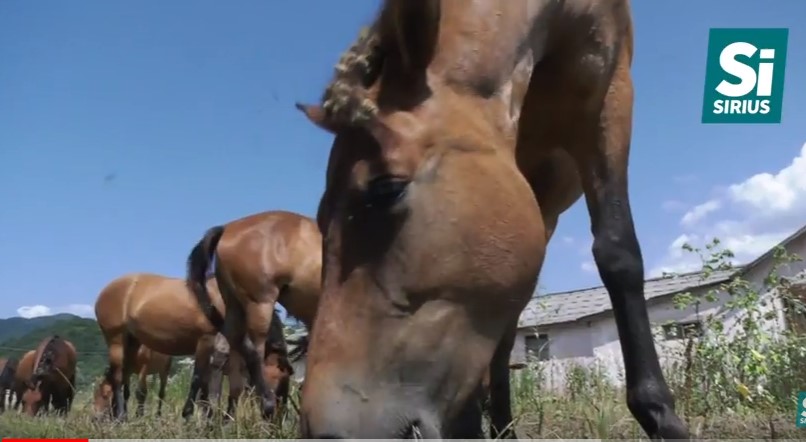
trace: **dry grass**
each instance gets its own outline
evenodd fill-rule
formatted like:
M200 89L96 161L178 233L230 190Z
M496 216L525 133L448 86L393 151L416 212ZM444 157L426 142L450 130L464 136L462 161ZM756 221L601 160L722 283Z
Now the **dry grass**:
M146 416L123 423L99 423L92 420L90 392L80 392L68 417L43 416L34 419L9 410L0 417L0 435L7 437L65 437L161 439L184 438L296 438L297 419L292 411L275 423L263 422L250 401L244 403L235 422L225 422L218 412L213 421L208 423L198 415L186 423L180 417L188 382L187 372L182 372L171 380L167 393L162 416L156 417L156 389L152 386L146 406ZM622 393L611 390L590 391L575 400L541 391L528 377L517 380L513 391L517 430L521 438L594 438L599 439L644 438L643 433L627 410ZM795 427L795 409L790 412L769 417L727 412L707 417L694 417L689 419L690 428L696 437L708 439L787 439L802 438L806 432ZM135 403L132 397L129 409L133 415Z

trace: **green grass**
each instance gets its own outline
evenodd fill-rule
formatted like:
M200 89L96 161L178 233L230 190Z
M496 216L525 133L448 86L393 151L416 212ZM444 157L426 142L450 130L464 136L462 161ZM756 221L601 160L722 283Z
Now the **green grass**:
M10 410L0 416L0 434L4 437L63 437L122 438L296 438L298 421L294 412L290 411L278 422L269 423L262 420L251 402L244 400L236 421L225 423L218 412L212 422L206 422L199 414L186 423L181 418L181 409L186 395L189 378L186 368L170 379L162 417L156 417L156 379L150 385L145 417L134 418L135 401L133 395L129 403L130 421L123 423L97 422L92 419L91 395L88 389L78 392L72 410L67 417L43 416L31 418ZM527 369L517 372L513 381L513 392L515 427L521 438L644 438L644 435L626 408L623 392L596 382L589 382L572 396L550 394L538 387L534 370ZM687 418L691 430L696 437L716 439L802 438L806 433L794 426L795 410L793 401L791 412L762 416L746 413L726 411ZM685 404L678 403L678 409L685 409Z

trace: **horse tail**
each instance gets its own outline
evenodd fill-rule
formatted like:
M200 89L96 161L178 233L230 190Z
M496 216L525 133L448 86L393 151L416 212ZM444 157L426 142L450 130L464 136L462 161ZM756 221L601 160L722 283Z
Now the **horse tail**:
M18 360L12 357L7 360L5 365L0 373L0 394L4 394L4 390L10 386L13 382L14 376L15 376L18 364ZM3 396L0 400L6 400Z
M214 306L206 286L207 274L211 266L212 262L218 243L224 232L224 226L216 226L207 230L201 240L194 246L189 255L187 262L187 266L186 285L194 295L200 307L207 318L216 329L220 331L223 327L224 319L222 315Z

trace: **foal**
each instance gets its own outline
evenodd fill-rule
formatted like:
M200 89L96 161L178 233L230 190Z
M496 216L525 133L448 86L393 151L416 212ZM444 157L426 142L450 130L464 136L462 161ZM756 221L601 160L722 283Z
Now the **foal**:
M518 317L533 294L548 244L561 214L584 194L591 220L594 259L611 298L625 365L628 407L650 438L687 439L690 435L674 410L674 401L658 362L646 309L643 262L632 219L627 184L633 101L632 79L633 29L629 0L383 0L379 16L354 47L344 55L320 106L297 105L313 123L335 135L316 221L324 235L323 294L311 333L310 353L302 396L302 437L405 437L418 432L430 439L452 433L446 422L465 413L490 362L493 419L501 424L511 420L507 360L513 344Z
M172 363L172 357L155 351L141 345L137 353L133 370L138 375L138 383L135 395L137 402L136 416L142 416L144 412L144 406L148 390L148 375L159 375L159 383L157 416L160 416L165 396L165 391ZM94 392L93 403L95 414L99 417L112 411L113 387L110 381L111 375L107 372L104 377L99 383Z

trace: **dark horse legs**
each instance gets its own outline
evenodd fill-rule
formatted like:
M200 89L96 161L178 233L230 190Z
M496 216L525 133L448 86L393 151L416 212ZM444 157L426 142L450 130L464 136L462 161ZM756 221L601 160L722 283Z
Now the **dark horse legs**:
M622 70L629 69L629 62L620 60L613 80L604 96L604 106L594 115L589 114L578 122L579 130L573 144L586 198L594 238L592 252L602 280L609 293L618 330L625 369L628 408L651 439L689 439L689 432L675 412L673 398L663 376L651 331L644 294L644 276L643 259L633 223L627 188L627 162L630 140L631 105L621 99L625 90L632 94L632 83Z

